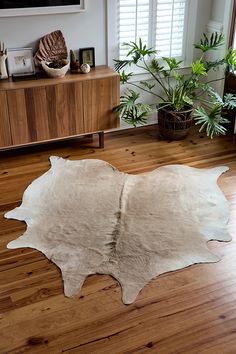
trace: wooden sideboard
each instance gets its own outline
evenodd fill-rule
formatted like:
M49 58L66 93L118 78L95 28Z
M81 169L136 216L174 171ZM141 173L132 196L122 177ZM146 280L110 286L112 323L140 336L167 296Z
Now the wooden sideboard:
M12 82L3 80L0 83L0 149L4 149L71 137L88 134L98 133L102 133L106 130L119 127L119 120L117 114L112 112L112 108L119 103L120 89L119 77L117 73L105 66L99 66L92 69L89 74L68 74L63 78L56 79L52 78L43 78L32 80Z

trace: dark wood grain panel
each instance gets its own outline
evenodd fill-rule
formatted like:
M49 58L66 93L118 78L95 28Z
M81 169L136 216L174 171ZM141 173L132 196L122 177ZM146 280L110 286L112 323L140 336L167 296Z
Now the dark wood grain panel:
M12 141L10 128L8 111L7 96L6 91L0 91L0 147L8 146L12 144Z

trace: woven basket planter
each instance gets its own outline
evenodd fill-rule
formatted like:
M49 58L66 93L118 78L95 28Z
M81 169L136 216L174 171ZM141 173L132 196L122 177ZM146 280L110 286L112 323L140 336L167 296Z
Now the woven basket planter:
M193 108L189 108L185 110L178 111L174 111L166 108L161 108L158 112L158 122L160 135L166 139L171 140L179 140L185 138L193 124Z

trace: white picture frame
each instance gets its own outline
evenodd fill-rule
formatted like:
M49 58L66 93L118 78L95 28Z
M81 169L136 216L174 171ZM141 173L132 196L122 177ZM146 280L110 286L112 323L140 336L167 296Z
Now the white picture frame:
M20 16L39 15L48 15L53 14L68 13L72 13L81 12L85 11L85 0L80 0L80 5L73 5L57 6L37 7L6 9L0 9L0 17L11 17Z
M24 76L25 75L33 74L35 73L35 69L33 57L33 52L32 48L10 48L8 49L7 50L7 62L8 72L9 76L16 75L20 75Z

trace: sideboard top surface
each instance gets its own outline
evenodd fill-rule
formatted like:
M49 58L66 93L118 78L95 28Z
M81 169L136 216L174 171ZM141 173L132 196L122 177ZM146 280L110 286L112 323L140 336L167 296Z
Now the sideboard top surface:
M13 81L4 80L0 81L0 90L9 90L24 89L34 87L48 86L52 85L63 84L73 82L87 81L92 79L93 80L115 76L119 75L112 69L106 66L98 66L91 69L90 73L86 74L77 73L75 74L68 73L65 77L61 78L51 78L45 77L36 79Z

